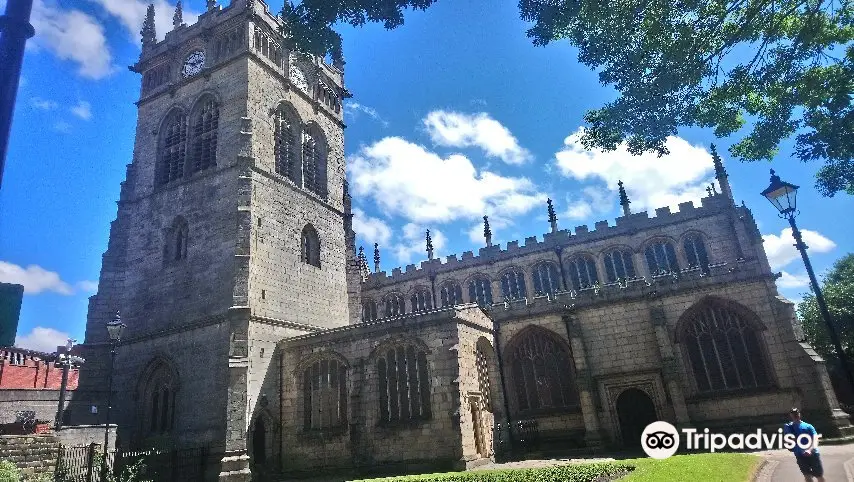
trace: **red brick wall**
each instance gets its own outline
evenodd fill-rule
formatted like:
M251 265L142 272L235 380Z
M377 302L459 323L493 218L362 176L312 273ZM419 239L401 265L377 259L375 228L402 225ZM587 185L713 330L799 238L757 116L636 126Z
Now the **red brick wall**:
M53 363L42 360L34 360L28 357L23 365L11 364L9 360L0 360L0 389L59 389L61 384L62 369L55 367ZM79 369L72 368L69 372L67 390L74 390L78 387Z

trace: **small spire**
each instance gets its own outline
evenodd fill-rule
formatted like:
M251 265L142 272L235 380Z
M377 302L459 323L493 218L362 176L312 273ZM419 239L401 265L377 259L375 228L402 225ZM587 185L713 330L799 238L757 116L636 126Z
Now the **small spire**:
M492 234L489 223L488 218L488 216L483 216L484 224L484 231L483 229L485 240L486 240L486 244L488 247L492 246Z
M630 205L631 201L629 199L624 186L623 182L619 179L618 185L620 204L622 207L624 216L627 216L631 214Z
M712 194L716 196L718 193L715 186L714 182L710 184L711 190L712 190Z
M375 272L379 272L380 270L380 253L378 245L378 243L374 243L374 258Z
M710 186L707 186L706 188L707 194L710 198L712 195L712 190Z
M213 11L216 7L216 0L207 0L206 7L207 5L207 11Z
M547 199L547 204L548 220L550 224L551 228L551 232L557 232L557 219L551 198Z
M346 63L343 54L343 47L339 44L332 48L331 55L333 66L338 70L343 72Z
M155 10L153 4L149 4L147 8L147 12L140 34L141 34L142 46L144 50L156 44Z
M365 255L363 246L360 246L358 250L357 258L360 272L362 279L365 280L369 273L366 256Z
M728 177L727 173L724 167L721 159L716 149L715 144L711 144L711 153L713 160L716 176L716 178L720 180L720 179Z
M173 17L173 27L177 29L179 27L183 24L183 13L182 0L177 0L175 11Z
M434 257L434 250L430 233L430 229L426 230L426 250L428 255L428 259L433 261Z

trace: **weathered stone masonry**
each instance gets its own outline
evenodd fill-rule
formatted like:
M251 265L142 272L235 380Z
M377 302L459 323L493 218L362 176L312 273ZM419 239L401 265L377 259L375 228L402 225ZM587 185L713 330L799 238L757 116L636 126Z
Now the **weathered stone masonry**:
M498 246L485 225L485 248L437 259L427 238L427 261L380 273L379 247L375 247L375 272L369 272L365 251L356 249L345 169L342 100L348 97L340 51L331 63L293 52L283 24L261 0L240 0L222 8L211 0L196 24L187 27L176 14L175 27L158 43L151 9L143 33L143 52L131 70L142 75L136 138L102 264L98 293L90 298L85 342L79 349L87 361L69 414L73 424L104 423L109 347L105 326L119 311L128 328L116 352L112 420L119 425L118 444L209 446L218 457L210 472L223 480L248 480L251 474L397 466L469 467L490 459L509 444L509 435L494 428L511 420L534 428L555 448L634 445L645 422L659 419L726 430L778 424L783 410L800 405L826 436L849 429L846 416L839 409L823 364L796 329L792 304L780 297L750 209L735 205L721 159L713 152L720 193L710 192L698 206L682 202L677 212L633 213L621 184L621 218L562 231L549 201L550 232Z

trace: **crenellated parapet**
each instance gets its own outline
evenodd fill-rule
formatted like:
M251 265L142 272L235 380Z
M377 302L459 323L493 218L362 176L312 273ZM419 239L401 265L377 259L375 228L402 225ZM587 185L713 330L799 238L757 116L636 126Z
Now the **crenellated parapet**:
M525 238L522 243L516 240L508 242L503 248L499 243L480 248L476 254L472 251L465 251L461 255L451 254L446 257L423 261L418 265L410 264L403 269L395 268L389 273L380 270L367 276L363 289L380 289L391 285L413 281L447 273L492 265L501 262L509 262L522 257L546 254L557 251L566 254L599 249L593 247L619 238L635 237L646 234L650 237L658 236L681 224L686 225L686 231L695 221L733 213L737 218L749 221L754 218L746 207L735 206L722 195L712 195L701 199L701 205L696 207L692 201L680 203L674 213L669 207L657 208L653 218L645 211L618 217L613 225L607 221L596 222L591 230L587 225L576 226L573 231L566 229L547 232L540 238L533 236Z

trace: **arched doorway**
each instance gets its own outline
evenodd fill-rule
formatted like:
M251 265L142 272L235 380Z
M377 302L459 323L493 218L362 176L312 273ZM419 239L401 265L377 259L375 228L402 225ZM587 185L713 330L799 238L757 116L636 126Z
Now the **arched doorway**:
M263 465L266 461L266 428L262 417L258 417L255 422L252 437L252 454L253 460L256 465Z
M650 397L642 390L635 388L630 388L625 390L618 396L616 406L620 427L620 432L622 437L623 447L631 449L641 449L641 436L646 426L651 423L657 421L656 409L654 404Z

